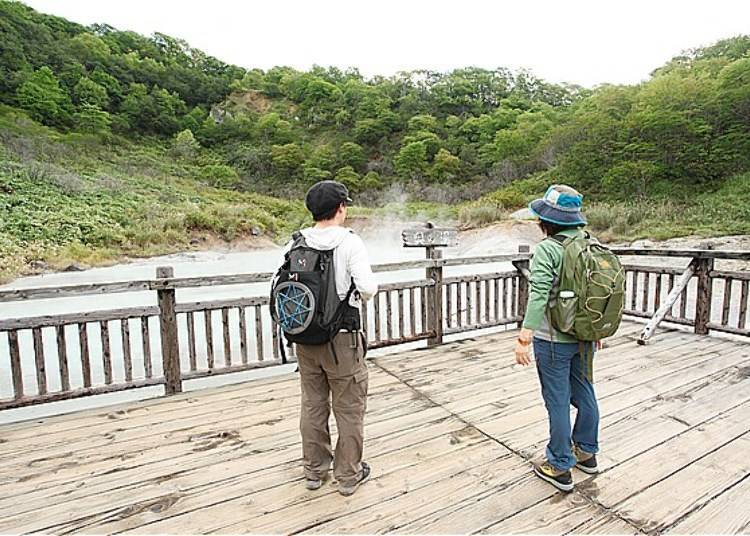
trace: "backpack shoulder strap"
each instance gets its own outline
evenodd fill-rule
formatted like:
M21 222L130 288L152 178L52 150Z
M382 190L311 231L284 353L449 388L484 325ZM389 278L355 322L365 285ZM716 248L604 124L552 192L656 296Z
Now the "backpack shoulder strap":
M559 243L559 244L563 245L567 239L568 238L560 234L556 234L548 237L547 238Z

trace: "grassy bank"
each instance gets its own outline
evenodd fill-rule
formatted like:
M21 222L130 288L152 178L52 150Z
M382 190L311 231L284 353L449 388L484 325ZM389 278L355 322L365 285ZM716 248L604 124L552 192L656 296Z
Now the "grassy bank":
M585 198L585 211L591 230L604 240L610 241L631 240L647 238L657 240L692 235L710 237L739 234L750 234L750 172L726 179L712 191L691 195L686 192L674 192L672 196L662 195L657 197L632 199L627 201L596 198ZM549 184L555 182L555 177L549 173L532 178L519 181L505 188L492 192L473 202L464 204L458 210L459 220L463 226L477 227L506 219L515 211L526 206L529 201L541 195Z
M303 224L307 217L302 203L285 201L266 196L214 187L217 160L207 151L188 159L174 155L170 147L149 138L136 142L115 138L103 139L75 134L63 134L41 126L11 108L0 108L0 281L28 271L33 261L41 261L57 268L73 262L96 264L113 261L124 256L146 256L188 249L194 238L216 238L228 241L256 235L274 238L284 235Z

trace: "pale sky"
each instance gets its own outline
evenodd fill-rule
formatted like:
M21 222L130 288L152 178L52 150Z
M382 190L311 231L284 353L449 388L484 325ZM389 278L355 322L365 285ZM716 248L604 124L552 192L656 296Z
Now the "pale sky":
M750 34L750 1L746 0L575 0L457 0L264 0L24 0L27 4L42 12L59 15L82 24L104 22L122 30L131 30L147 35L157 31L187 40L192 45L226 62L249 68L286 65L305 70L314 65L356 67L366 76L423 68L442 71L465 66L527 68L540 77L553 82L568 82L591 86L601 83L635 83L647 78L650 72L681 51L740 34Z

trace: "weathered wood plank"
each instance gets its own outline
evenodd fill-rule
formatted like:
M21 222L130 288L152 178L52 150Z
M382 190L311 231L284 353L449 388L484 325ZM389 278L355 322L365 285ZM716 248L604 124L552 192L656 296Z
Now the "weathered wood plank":
M689 280L685 286L684 286L680 297L679 314L679 318L687 318L687 312L688 292Z
M478 325L482 323L481 312L482 314L481 286L481 282L475 282L475 293L476 317L475 321Z
M491 318L490 307L491 301L490 297L491 293L490 288L491 281L485 280L483 283L483 287L485 307L485 314L484 319L486 323L490 322Z
M19 340L17 331L13 330L8 332L8 340L10 359L12 380L15 399L20 399L24 397L23 374L21 362Z
M412 287L409 291L409 315L410 335L414 336L419 333L419 331L416 325L416 311L417 307L416 302L416 289ZM363 323L366 330L367 328L366 303L363 309L364 316L363 317Z
M241 364L248 364L248 349L247 326L246 312L245 307L237 307L239 318L240 340L240 346Z
M153 376L153 368L151 352L150 327L149 326L149 317L145 316L140 318L142 341L142 347L144 366L144 371L146 379L151 379Z
M392 300L392 295L391 291L385 291L386 303L386 336L388 340L393 339L393 328L392 323L393 319Z
M74 285L41 287L34 288L6 290L0 291L0 303L5 302L25 301L35 299L40 299L70 297L77 297L83 295L87 295L98 294L102 295L125 292L142 291L149 290L151 281L147 280L141 280L139 281L130 281L107 283L98 283Z
M75 388L65 392L61 391L39 395L28 396L18 400L0 400L0 410L11 409L67 400L71 400L84 397L111 393L152 386L164 384L163 379L152 379L150 380L135 380L129 383L120 383L109 385L100 385L92 387Z
M610 249L619 256L644 256L667 257L678 257L706 259L750 260L750 251L745 251L689 249L657 248L614 247Z
M502 317L501 310L501 279L496 277L493 281L494 285L494 317L493 317L496 321Z
M79 352L81 363L83 382L84 389L92 386L92 381L90 361L90 355L87 324L85 323L78 323L79 343Z
M456 290L457 296L456 300L457 304L457 315L456 317L457 321L457 325L459 328L463 326L463 317L466 307L463 301L463 295L462 291L463 283L457 281L456 286Z
M670 291L665 303L655 312L652 318L643 330L638 341L639 344L646 344L653 335L661 322L672 309L679 296L683 304L686 304L686 294L687 288L696 268L696 263L692 262L680 277L676 287L672 288L674 283L673 276L670 275ZM684 319L685 315L682 310L679 318Z
M188 356L189 360L189 371L197 371L197 356L196 341L194 312L189 312L186 317L187 321Z
M31 329L39 327L53 327L63 325L69 325L79 323L94 323L109 320L118 320L126 318L133 318L144 315L158 315L158 308L154 307L132 307L127 308L58 315L48 315L20 318L16 318L0 320L0 331L16 329Z
M107 385L111 385L113 382L112 357L110 345L109 327L107 321L103 321L99 323L102 354L102 361L106 386Z
M223 340L223 344L224 362L226 367L230 367L232 365L231 346L230 332L229 317L229 309L225 307L221 309L222 322Z
M257 305L254 307L255 329L256 351L256 360L260 362L264 360L263 330L262 313L261 306Z
M656 278L656 282L654 302L654 311L658 310L661 306L662 302L662 290L664 274L657 274Z
M738 322L737 327L740 329L745 329L746 327L747 312L748 306L748 298L750 286L750 281L744 280L743 282L742 280L739 308Z
M375 342L382 340L381 333L381 323L382 321L380 309L380 299L381 293L379 292L373 296L373 310L374 330Z
M406 336L404 329L405 318L404 303L404 292L402 288L397 291L397 311L398 333L400 338Z
M444 284L444 294L446 297L446 327L448 328L453 327L454 323L454 317L453 294L453 285L449 283L450 284Z
M285 343L282 336L281 338L280 330L272 321L271 326L272 350L272 355L273 359L279 359L280 349L280 345ZM294 346L286 346L293 352L294 350Z
M204 310L204 327L206 343L206 348L207 368L210 370L214 369L214 353L213 330L212 310Z
M665 533L688 534L734 534L747 533L750 522L750 508L737 508L738 505L747 504L748 497L750 497L750 477L746 477L735 485L712 500L702 508L694 512L668 529Z
M721 324L725 326L729 324L729 318L731 303L733 280L729 278L724 280L723 295L722 313L721 320Z
M123 354L123 361L125 377L125 381L128 382L132 381L133 377L133 372L130 335L129 320L127 319L121 319L121 339Z
M618 506L624 513L623 518L652 531L664 530L683 516L709 503L713 498L744 479L750 471L750 458L746 455L750 448L750 441L746 438L739 438L718 449L702 459L700 463L693 463L669 477L655 484Z
M217 310L226 308L247 307L253 307L257 305L269 305L269 296L256 296L254 297L247 297L231 299L215 300L207 300L188 303L182 303L176 304L175 310L178 314L194 312L199 312L207 310Z
M174 288L158 288L157 295L157 300L159 308L160 336L162 355L162 368L164 375L165 395L171 395L182 391L180 355L176 307L176 296ZM173 277L174 271L172 267L157 267L155 284L160 284Z
M517 272L513 270L507 270L503 271L491 272L476 274L466 274L457 276L443 277L443 284L454 284L454 283L471 281L471 282L496 280L498 278L515 276Z
M37 391L39 395L43 395L47 394L47 384L45 358L44 347L41 328L36 328L32 329L33 339L33 343L35 359L36 376L37 382Z
M64 326L56 326L56 341L58 356L59 371L61 382L61 390L66 391L70 390L70 379L65 328Z

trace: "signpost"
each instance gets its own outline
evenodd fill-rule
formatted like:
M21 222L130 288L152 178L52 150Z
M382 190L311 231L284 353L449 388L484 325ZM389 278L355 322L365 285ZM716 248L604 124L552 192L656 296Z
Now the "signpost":
M435 248L442 247L458 246L458 230L449 228L437 228L429 221L424 228L406 229L402 231L402 238L404 247L424 247L426 251L426 259L437 260L442 259L442 252ZM441 344L443 339L443 308L442 285L443 271L442 266L434 266L426 269L426 278L434 280L434 285L427 291L427 328L436 334L426 342L429 347Z

